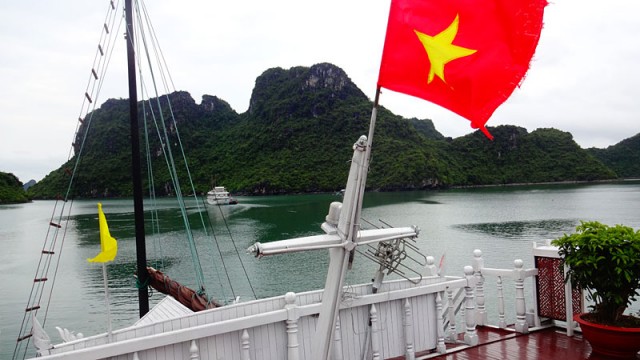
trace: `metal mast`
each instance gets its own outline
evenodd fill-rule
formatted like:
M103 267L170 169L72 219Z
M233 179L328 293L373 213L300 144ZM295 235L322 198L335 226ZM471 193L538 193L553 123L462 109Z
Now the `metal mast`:
M134 215L136 242L138 287L139 307L139 312L141 318L149 311L148 290L147 284L148 280L145 237L143 197L142 188L139 131L137 103L137 88L134 43L132 0L125 0L126 35L127 45L128 73L130 114L130 126L133 192L134 200Z

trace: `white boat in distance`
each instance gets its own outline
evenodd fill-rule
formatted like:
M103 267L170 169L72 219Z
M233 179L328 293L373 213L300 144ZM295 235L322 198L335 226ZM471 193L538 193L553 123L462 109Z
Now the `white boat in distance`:
M207 203L211 205L230 205L238 203L236 199L230 196L228 191L222 186L216 186L207 193Z

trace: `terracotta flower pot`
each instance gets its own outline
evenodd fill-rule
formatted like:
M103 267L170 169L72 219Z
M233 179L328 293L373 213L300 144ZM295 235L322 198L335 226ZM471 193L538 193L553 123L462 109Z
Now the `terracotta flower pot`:
M640 328L627 328L597 324L587 321L582 318L583 314L576 314L573 319L578 322L582 331L583 336L590 344L594 353L603 355L609 358L626 359L636 359L636 355L640 349Z

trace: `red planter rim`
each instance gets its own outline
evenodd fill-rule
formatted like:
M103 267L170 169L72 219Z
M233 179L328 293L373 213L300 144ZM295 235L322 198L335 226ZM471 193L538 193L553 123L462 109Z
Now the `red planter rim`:
M583 315L587 315L589 313L583 313L574 315L574 320L581 324L588 323L592 327L604 330L612 330L614 329L619 332L623 332L634 333L640 332L640 327L622 327L606 325L601 324L589 321L582 318Z

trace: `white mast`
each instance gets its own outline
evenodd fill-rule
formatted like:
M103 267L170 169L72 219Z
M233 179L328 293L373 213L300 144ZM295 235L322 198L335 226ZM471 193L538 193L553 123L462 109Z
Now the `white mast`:
M321 307L312 349L312 359L319 360L324 360L328 359L339 308L339 301L342 297L344 278L352 260L352 253L358 245L368 244L404 238L416 238L419 231L416 227L391 228L368 230L361 230L359 221L362 208L362 202L365 188L377 111L378 99L380 90L378 87L370 121L369 136L361 136L353 147L354 151L347 184L342 203L332 203L326 222L322 224L322 228L327 234L260 244L258 242L248 249L257 256L261 256L309 250L324 249L329 249L330 261L325 284Z

